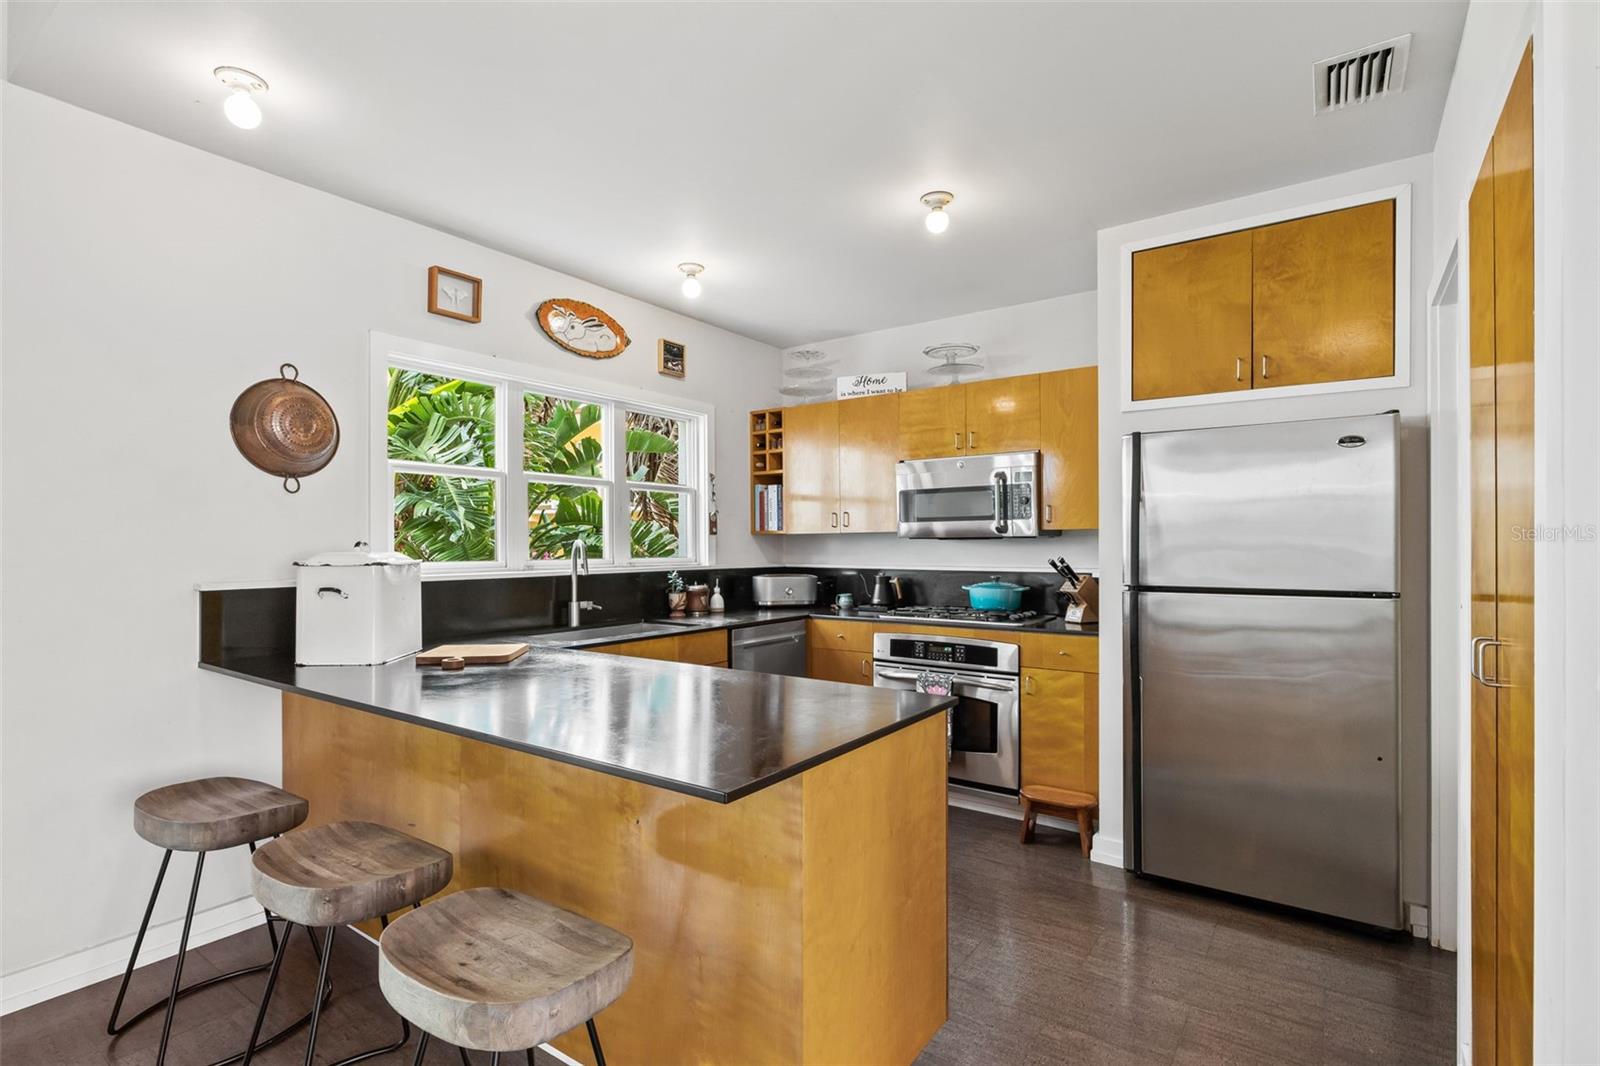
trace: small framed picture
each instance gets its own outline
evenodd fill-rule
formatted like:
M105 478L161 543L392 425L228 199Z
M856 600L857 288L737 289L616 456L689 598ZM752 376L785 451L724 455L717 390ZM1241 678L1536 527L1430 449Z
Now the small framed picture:
M482 280L478 278L438 266L429 267L428 301L428 312L472 323L481 322L482 302Z
M686 378L685 353L685 346L678 342L662 339L658 343L658 372L662 375L682 378Z

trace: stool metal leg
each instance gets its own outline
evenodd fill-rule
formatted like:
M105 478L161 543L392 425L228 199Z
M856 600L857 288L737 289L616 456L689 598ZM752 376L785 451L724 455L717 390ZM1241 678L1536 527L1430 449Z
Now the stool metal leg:
M420 1036L418 1046L413 1061L413 1066L422 1066L426 1055L430 1040L430 1034L424 1030Z
M354 1066L354 1064L399 1050L407 1044L411 1037L411 1024L405 1017L400 1016L402 1031L398 1040L392 1044L362 1052L338 1061L330 1066ZM385 930L389 923L387 915L379 915L380 927ZM412 905L413 911L420 906L420 902ZM310 1066L309 1058L306 1066Z
M278 1044L309 1024L312 1012L308 1009L301 1017L265 1039L257 1040L265 1015L266 1006L263 1001L247 1050L213 1062L208 1066L229 1066L242 1060L248 1062L255 1053ZM273 940L277 946L272 964L263 964L270 970L267 984L263 994L264 1001L270 998L277 976L282 954L286 949L295 925L276 917L274 921L284 921L285 927L282 941ZM301 927L305 932L314 957L320 966L322 954L312 928ZM332 990L331 983L325 993L324 1001L331 999Z
M605 1060L594 1021L591 1017L586 1023L587 1030L595 1057L597 1066L605 1066Z
M260 1034L283 959L293 927L292 923L285 922L284 937L280 940L272 962L251 1033L242 1056L244 1066L249 1066L257 1049L257 1040Z
M107 1024L107 1034L115 1036L151 1012L143 1012L121 1026L117 1025L117 1020L151 917L173 853L169 848L164 853L151 894L134 942L128 963Z
M176 1004L180 995L182 974L206 853L202 851L197 853L194 876L177 952L172 983L155 1066L163 1066L168 1045Z
M319 967L319 973L314 998L305 1059L305 1066L313 1066L317 1033L321 1015L323 991L327 983L329 967L337 926L328 928L323 945L323 954Z

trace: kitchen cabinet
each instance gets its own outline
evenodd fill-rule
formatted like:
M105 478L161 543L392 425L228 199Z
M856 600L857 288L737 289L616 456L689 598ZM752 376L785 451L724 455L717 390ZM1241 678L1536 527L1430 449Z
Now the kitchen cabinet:
M898 527L896 500L896 470L901 394L887 394L840 401L837 405L837 478L841 527L848 532L895 532Z
M945 457L965 453L966 435L965 386L953 385L915 390L900 394L898 459L917 459Z
M821 647L810 647L808 651L808 674L811 678L839 682L871 686L873 682L872 675L872 653Z
M826 619L809 619L807 626L807 647L813 648L872 653L874 625L861 621Z
M1035 374L977 381L950 388L964 390L965 430L966 453L979 455L1040 449L1040 376Z
M716 630L708 632L659 637L627 642L590 649L605 654L722 667L727 667L729 660L727 630Z
M1132 257L1132 396L1136 401L1251 389L1252 334L1252 236L1247 230L1135 252Z
M784 533L817 533L841 530L838 477L839 402L828 402L784 408L785 439L784 504Z
M1253 316L1254 388L1274 387L1392 376L1394 369L1394 305L1395 201L1386 200L1262 227L1253 231Z
M1042 464L1039 500L1041 528L1051 530L1098 528L1098 402L1097 367L1089 366L1039 375L1039 399L1040 447Z
M1396 201L1390 199L1137 252L1132 255L1132 399L1146 400L1385 377L1394 374Z
M1020 717L1021 780L1024 785L1046 785L1098 795L1098 675L1073 671L1025 669L1022 674Z

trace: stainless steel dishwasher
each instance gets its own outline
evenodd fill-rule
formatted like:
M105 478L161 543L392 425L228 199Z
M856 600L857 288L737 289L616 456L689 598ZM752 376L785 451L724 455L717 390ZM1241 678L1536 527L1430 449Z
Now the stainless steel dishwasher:
M733 630L731 665L733 669L801 677L806 676L806 623L804 619L746 627Z

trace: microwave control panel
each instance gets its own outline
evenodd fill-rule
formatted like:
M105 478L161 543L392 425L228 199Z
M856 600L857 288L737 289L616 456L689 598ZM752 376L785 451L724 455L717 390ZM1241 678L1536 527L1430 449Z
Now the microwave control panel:
M1011 521L1031 519L1033 512L1033 482L1034 472L1030 470L1020 470L1012 472L1006 493L1006 517Z

